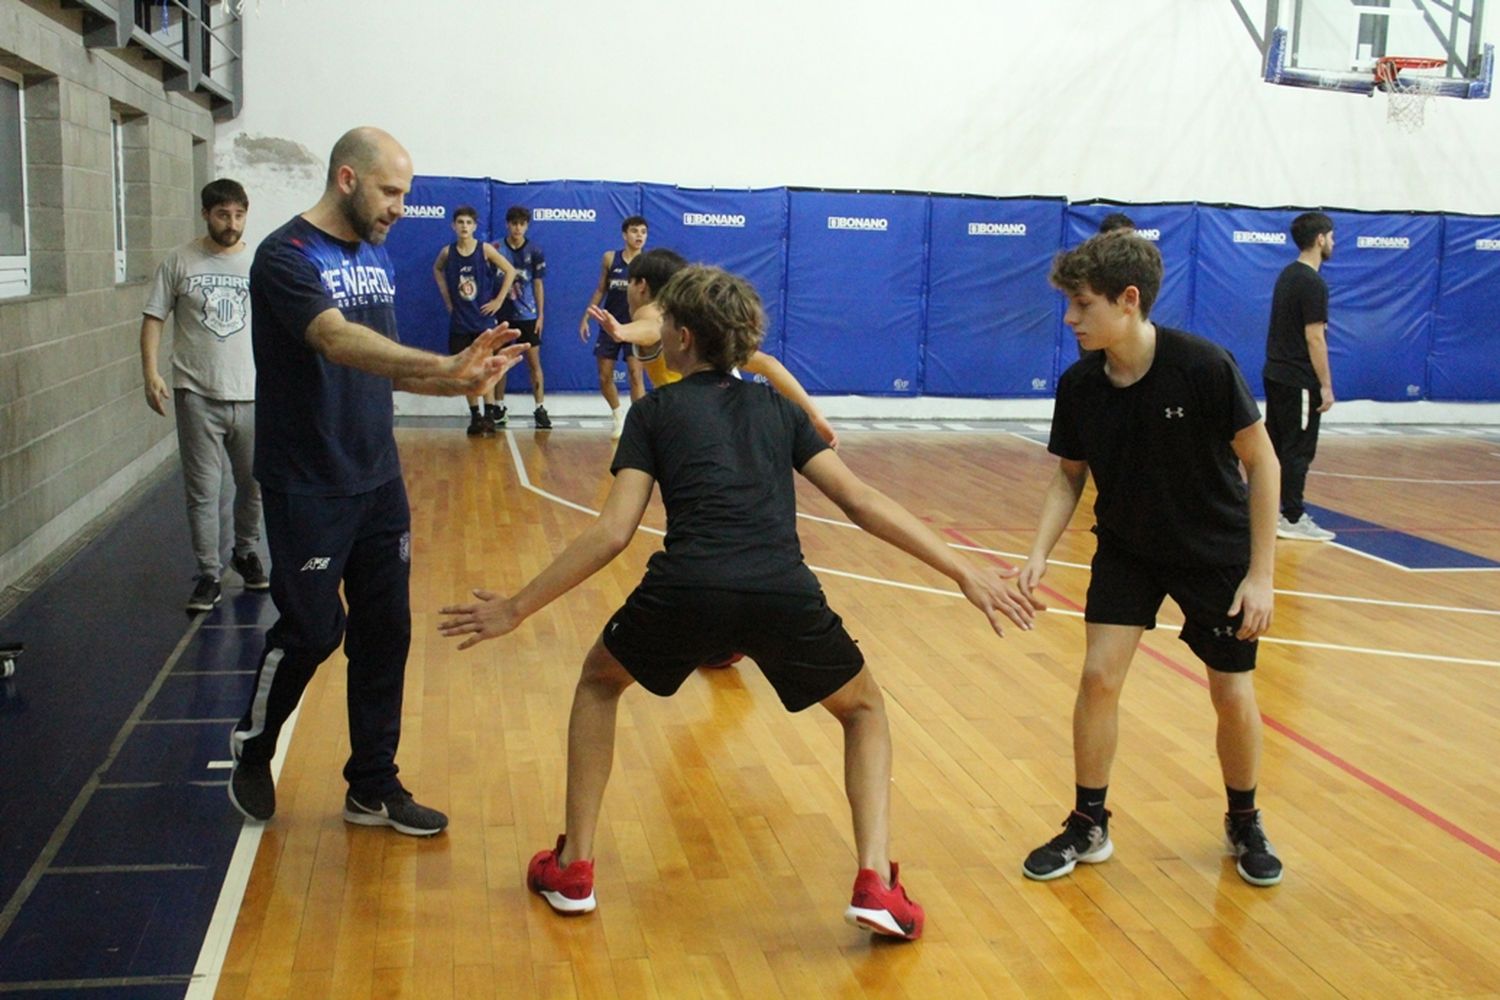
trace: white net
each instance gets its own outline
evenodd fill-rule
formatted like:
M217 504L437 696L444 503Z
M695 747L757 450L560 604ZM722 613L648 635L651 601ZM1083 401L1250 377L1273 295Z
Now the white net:
M1387 122L1408 133L1420 130L1424 125L1427 102L1439 94L1442 76L1424 75L1409 68L1403 69L1392 67L1389 76L1378 77L1380 88L1387 94Z

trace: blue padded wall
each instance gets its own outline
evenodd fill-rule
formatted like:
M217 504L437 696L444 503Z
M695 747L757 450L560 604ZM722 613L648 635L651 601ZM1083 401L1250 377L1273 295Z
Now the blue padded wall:
M931 198L924 392L936 395L963 396L1050 397L1054 389L1055 354L1062 298L1048 283L1051 262L1061 241L1065 201L1028 199L1000 200L947 197Z
M399 334L405 344L447 354L449 319L432 274L432 266L439 251L453 242L452 213L457 206L466 204L476 209L481 231L489 217L489 190L487 181L446 178L416 177L407 200L407 214L392 229L385 245L396 271L396 311Z
M1500 289L1500 218L1450 216L1444 219L1443 251L1431 349L1428 359L1428 395L1435 400L1474 401L1500 400L1500 312L1495 309L1496 292Z
M1321 268L1330 290L1329 348L1335 391L1337 398L1399 401L1424 398L1426 387L1427 356L1438 286L1441 216L1428 215L1328 212L1335 224L1335 253Z
M810 392L882 395L917 395L921 390L928 197L924 196L794 191L789 196L789 231L784 362Z
M510 205L523 205L534 213L527 235L543 252L546 262L544 321L541 355L547 389L559 391L598 390L598 376L591 348L596 326L590 322L589 343L580 342L578 330L586 306L599 281L603 253L624 247L620 224L630 215L641 214L639 185L603 182L569 181L506 183L491 181L489 230L497 241L505 238L505 214ZM508 375L507 392L522 392L529 383L524 363ZM624 364L616 365L616 383L624 386Z
M784 323L787 229L787 193L785 188L762 190L697 190L658 185L642 185L642 213L650 226L649 246L672 248L690 261L714 264L752 281L761 296L767 317L767 332L763 347L769 353L780 356Z
M447 319L430 272L433 258L451 239L451 209L472 203L481 213L481 239L503 240L505 210L514 203L536 212L529 236L546 254L547 323L542 351L550 389L588 392L597 388L594 360L576 333L584 305L597 284L602 253L621 248L620 222L641 213L652 227L647 247L667 247L749 277L763 296L768 318L767 351L778 355L812 392L841 394L1048 397L1058 374L1077 358L1076 341L1061 320L1065 301L1046 281L1055 252L1092 236L1106 213L1123 210L1162 251L1166 272L1152 319L1208 336L1233 352L1253 390L1260 392L1270 295L1279 271L1297 255L1286 228L1301 208L1268 209L1176 203L1146 204L850 192L684 189L665 185L562 181L516 184L420 176L407 203L413 208L386 243L398 271L398 318L404 342L445 351ZM1333 211L1338 251L1323 269L1331 291L1330 343L1338 395L1342 399L1500 401L1500 320L1488 301L1500 283L1500 218ZM510 392L526 389L524 365L510 375Z
M1262 377L1271 298L1279 273L1298 256L1287 227L1295 213L1282 208L1273 210L1199 205L1192 322L1187 328L1230 349L1255 395L1262 395Z

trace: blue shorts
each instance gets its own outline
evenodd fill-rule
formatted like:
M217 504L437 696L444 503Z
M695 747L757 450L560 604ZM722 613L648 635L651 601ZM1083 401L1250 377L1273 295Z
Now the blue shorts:
M613 340L602 328L597 332L592 352L596 358L609 358L617 361L631 357L632 344L626 342Z

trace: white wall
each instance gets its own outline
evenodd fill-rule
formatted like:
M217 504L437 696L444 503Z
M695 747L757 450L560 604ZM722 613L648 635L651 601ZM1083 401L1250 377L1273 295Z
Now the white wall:
M248 234L253 241L313 202L321 190L327 152L341 132L356 124L379 124L405 142L420 174L524 180L572 178L728 187L796 186L1234 203L1500 214L1500 172L1490 168L1500 144L1500 101L1432 101L1425 130L1412 137L1385 124L1385 99L1272 86L1261 81L1261 55L1228 0L937 0L917 5L886 0L773 0L728 4L663 0L246 0L245 111L217 131L216 170L246 183L253 201ZM1021 401L963 401L930 413L921 400L876 407L868 400L827 401L834 415L1045 416L1048 406L1020 407ZM1344 407L1340 419L1498 421L1500 407L1462 407L1458 413L1369 403L1369 414ZM402 412L428 412L435 401L402 399Z
M1172 200L1500 213L1500 172L1491 167L1500 137L1500 101L1434 101L1425 130L1412 137L1386 126L1384 99L1271 86L1259 80L1259 54L1228 0L933 0L923 5L877 0L774 0L728 4L658 0L572 0L526 4L496 0L246 0L245 112L219 129L218 169L248 183L256 202L251 235L263 233L317 196L326 151L341 132L357 123L381 124L409 146L419 173L525 179L580 178L659 181L694 186L805 186ZM304 171L256 159L266 136L305 147L312 161Z

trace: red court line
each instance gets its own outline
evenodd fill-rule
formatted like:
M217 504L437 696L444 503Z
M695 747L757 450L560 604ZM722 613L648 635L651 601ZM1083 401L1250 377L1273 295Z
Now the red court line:
M1403 807L1463 843L1494 861L1500 862L1500 850L1379 779L1341 757L1321 744L1262 712L1260 717L1266 726ZM1206 689L1209 684L1200 673L1143 644L1139 650L1178 674ZM1052 588L1042 585L1038 589L1061 604L1081 612L1083 607ZM943 533L968 546L979 548L978 544L955 529L944 528ZM1013 564L990 553L977 553L1005 568L1015 568Z

